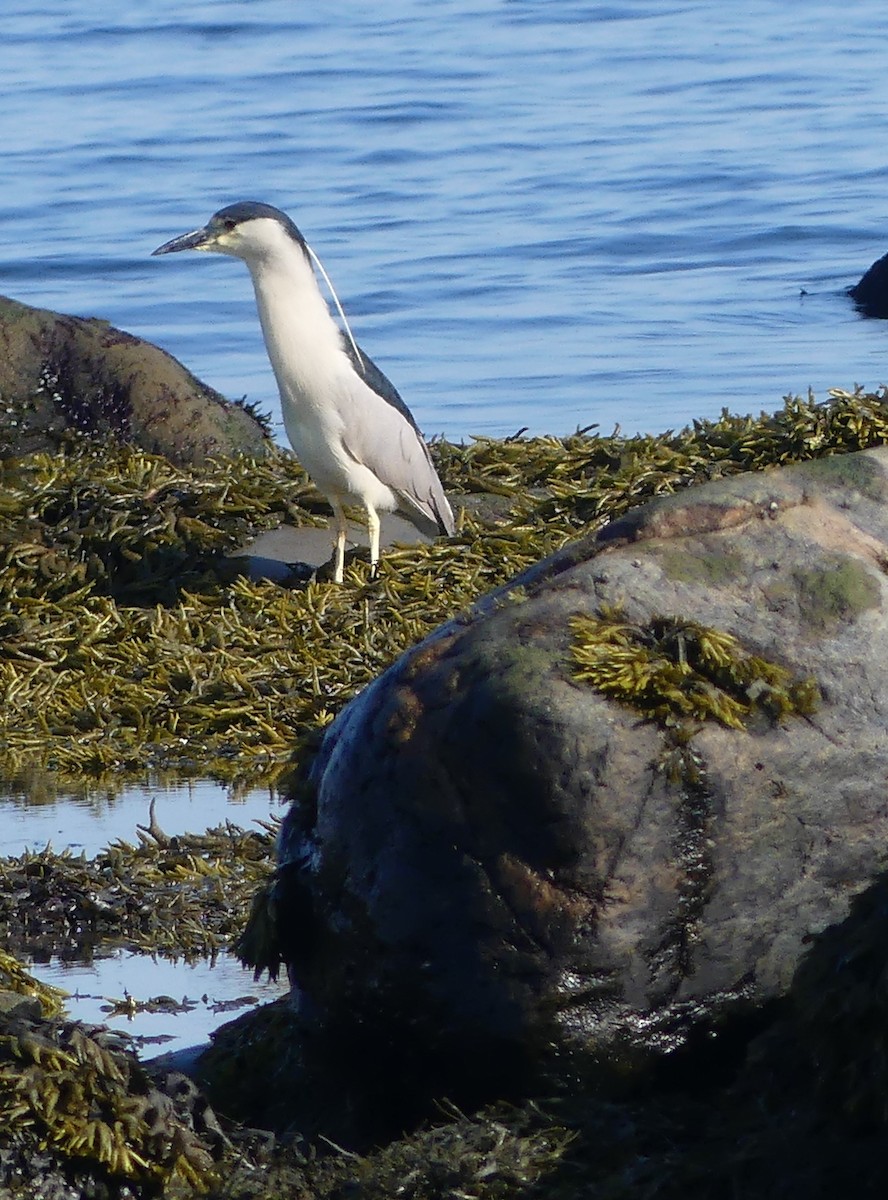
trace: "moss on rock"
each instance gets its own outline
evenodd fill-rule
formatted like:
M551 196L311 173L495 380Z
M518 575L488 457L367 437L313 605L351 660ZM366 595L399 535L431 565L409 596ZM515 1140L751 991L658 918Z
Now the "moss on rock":
M877 502L884 502L888 494L888 480L876 462L864 456L833 455L807 462L801 469L798 478L813 484L819 489L833 487L848 491L856 491Z
M825 560L808 569L795 569L792 574L801 621L812 631L822 633L854 620L868 610L879 608L881 601L881 589L877 577L859 561L842 554L824 555Z
M657 556L666 576L671 580L695 584L705 587L725 587L740 576L744 565L742 556L728 551L710 552L703 556L674 548L664 548Z

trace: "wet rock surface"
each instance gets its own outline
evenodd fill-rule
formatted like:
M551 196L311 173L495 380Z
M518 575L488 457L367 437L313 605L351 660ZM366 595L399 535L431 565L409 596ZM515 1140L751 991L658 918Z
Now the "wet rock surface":
M70 316L28 306L0 296L0 457L19 456L60 446L69 431L112 438L164 456L176 464L203 463L209 456L242 453L261 456L268 442L262 423L244 406L232 403L198 380L166 352L99 319Z
M286 820L273 899L279 948L302 997L303 1024L345 1043L397 1045L405 1074L444 1089L506 1087L523 1065L557 1053L580 1054L610 1076L646 1075L667 1057L705 1043L712 1056L786 993L810 937L847 917L851 901L884 867L888 814L883 798L888 767L885 590L888 555L888 452L882 449L711 484L640 508L533 568L410 651L345 709L326 735L306 790Z

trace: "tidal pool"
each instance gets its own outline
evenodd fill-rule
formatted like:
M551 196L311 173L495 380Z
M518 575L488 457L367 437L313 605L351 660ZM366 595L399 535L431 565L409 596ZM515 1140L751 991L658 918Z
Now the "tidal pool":
M147 826L152 799L158 825L169 835L199 833L228 821L246 828L284 813L276 792L268 787L239 792L213 780L193 780L157 783L149 781L125 787L118 792L107 787L86 785L77 791L55 790L49 777L23 787L0 784L0 856L18 856L26 850L42 850L50 843L55 852L85 853L90 858L118 838L138 845L138 826Z
M141 1057L181 1050L206 1041L213 1029L250 1008L286 994L287 981L255 980L228 951L220 951L211 958L175 961L125 948L99 945L88 960L56 956L48 960L24 959L33 976L70 994L64 1005L71 1018L106 1025L131 1036ZM168 836L201 832L229 821L245 830L272 823L283 811L276 793L268 788L238 792L211 780L142 783L119 790L85 786L77 791L54 790L50 779L37 786L0 788L0 856L17 856L46 848L91 858L117 838L138 845L140 826L147 827L152 801L156 823Z
M133 1038L135 1048L142 1059L204 1043L215 1028L259 1004L280 998L289 989L285 979L254 981L251 974L230 954L222 952L213 959L187 963L116 949L89 962L64 961L54 956L47 964L29 960L25 963L36 979L67 991L66 1010L71 1017L92 1024L102 1024Z

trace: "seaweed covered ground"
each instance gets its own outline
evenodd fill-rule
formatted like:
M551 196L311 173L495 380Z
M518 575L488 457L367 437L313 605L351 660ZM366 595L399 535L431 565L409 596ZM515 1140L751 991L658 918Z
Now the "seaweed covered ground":
M64 453L5 460L0 470L0 777L16 782L44 769L60 782L90 777L113 786L153 769L192 772L247 784L278 779L302 740L327 724L346 701L427 632L527 566L651 497L721 476L879 444L888 436L888 398L884 394L833 393L825 403L789 397L777 414L702 421L679 433L627 438L587 432L564 438L477 439L465 445L439 443L433 448L441 475L461 517L455 538L387 551L375 580L365 560L352 560L343 588L318 579L286 587L237 574L230 558L254 533L283 523L323 523L324 503L289 455L222 461L189 471L137 450L77 443Z
M387 551L375 580L360 554L348 564L343 587L318 578L284 584L252 581L238 570L234 554L261 528L324 522L325 505L289 455L215 462L191 471L136 450L76 442L57 454L5 460L0 466L0 777L26 792L35 780L114 787L152 771L193 772L240 784L285 782L287 772L305 765L321 731L347 700L425 633L549 553L651 497L715 478L872 446L888 441L888 392L833 392L825 402L789 397L776 414L722 417L654 437L602 436L591 430L563 438L477 439L463 446L437 442L432 451L460 521L455 538ZM653 1095L605 1098L568 1067L533 1099L465 1114L448 1107L408 1135L366 1153L301 1140L297 1131L254 1131L214 1113L186 1082L157 1078L100 1031L79 1029L4 955L0 960L0 995L27 997L0 1008L0 1195L97 1196L208 1194L221 1197L530 1197L666 1197L837 1195L852 1151L866 1187L881 1173L885 1117L849 1103L844 1126L810 1084L811 1056L788 1017L771 1050L739 1067L697 1065ZM119 842L91 860L45 853L0 861L0 942L16 952L74 950L85 939L112 941L166 954L207 954L236 937L271 866L273 830L248 834L229 826L172 839L150 826L136 847ZM863 987L853 1024L885 1017ZM818 1010L818 1028L833 1029L833 1017Z

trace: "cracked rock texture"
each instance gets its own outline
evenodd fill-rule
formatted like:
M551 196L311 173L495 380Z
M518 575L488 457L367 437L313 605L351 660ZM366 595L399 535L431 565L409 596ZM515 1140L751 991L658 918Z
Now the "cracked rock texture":
M885 602L888 544L888 450L878 449L711 484L653 502L543 562L408 652L345 709L326 734L307 793L293 806L282 831L276 905L282 947L309 1026L399 1044L407 1062L446 1089L467 1072L507 1071L545 1051L580 1051L602 1067L636 1070L702 1037L712 1044L786 992L810 938L847 917L852 900L885 866L888 837L888 627ZM642 627L655 616L678 616L733 635L747 651L816 681L822 698L812 714L754 718L743 730L708 722L691 727L696 780L663 769L667 730L573 678L570 618L607 611L611 605Z
M261 425L246 407L230 402L198 380L165 351L97 319L76 317L31 307L0 296L0 458L57 448L69 429L84 434L109 435L180 464L200 464L209 456L242 453L264 455L268 442Z

